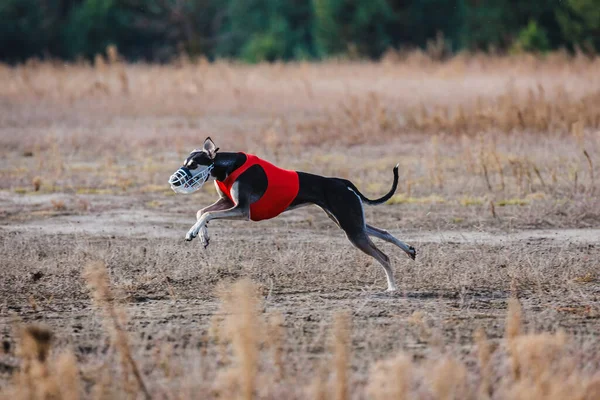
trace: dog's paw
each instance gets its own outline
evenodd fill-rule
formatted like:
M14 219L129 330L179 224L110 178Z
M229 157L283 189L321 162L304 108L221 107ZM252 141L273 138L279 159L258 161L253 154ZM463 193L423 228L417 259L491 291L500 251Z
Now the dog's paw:
M204 227L200 230L199 234L201 242L205 249L208 247L210 239L208 232L206 227Z
M413 246L409 246L409 254L408 252L409 257L413 260L415 260L417 254L416 250Z
M190 229L187 233L185 237L185 239L186 241L190 241L197 237L197 233L194 229Z

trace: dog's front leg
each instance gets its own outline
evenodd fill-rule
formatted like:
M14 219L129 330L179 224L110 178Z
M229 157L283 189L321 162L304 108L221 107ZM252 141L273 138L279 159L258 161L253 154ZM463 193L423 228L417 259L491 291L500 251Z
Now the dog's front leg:
M229 209L234 207L235 205L232 201L225 197L222 197L214 203L198 211L196 215L198 221L204 213L212 211L219 211Z
M229 209L218 211L209 211L205 212L191 229L186 236L186 240L191 240L200 233L200 238L203 245L207 247L209 243L209 238L206 226L208 222L214 219L246 220L250 218L249 208L237 205Z
M236 205L232 201L225 197L222 197L214 203L198 211L196 215L197 219L197 223L200 219L203 214L210 211L216 211L229 209L234 207ZM193 240L197 235L197 230L195 230L195 224L187 233L185 237L186 240L189 241Z

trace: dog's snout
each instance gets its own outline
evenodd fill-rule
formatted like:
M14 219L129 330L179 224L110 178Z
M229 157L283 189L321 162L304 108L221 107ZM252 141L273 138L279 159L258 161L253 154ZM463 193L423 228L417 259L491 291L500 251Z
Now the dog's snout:
M182 184L181 181L174 176L171 176L169 180L169 184L176 187L180 186Z
M182 185L184 180L183 178L187 175L183 170L183 168L179 168L175 173L171 175L169 179L169 183L171 186L178 187Z
M192 173L188 168L184 167L179 168L169 179L169 183L174 191L178 193L191 193L199 189L208 179L212 166L209 166L205 168L199 168Z

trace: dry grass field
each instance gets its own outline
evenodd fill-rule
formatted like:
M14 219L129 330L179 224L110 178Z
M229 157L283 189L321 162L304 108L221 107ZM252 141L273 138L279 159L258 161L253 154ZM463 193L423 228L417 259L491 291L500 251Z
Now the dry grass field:
M321 64L263 64L254 66L181 60L171 66L124 65L113 50L92 65L30 62L19 67L0 67L0 399L154 398L159 399L599 399L600 390L600 60L562 55L501 57L470 55L437 62L420 53L390 54L380 63L333 61ZM391 186L393 165L400 163L400 186L388 204L365 208L367 220L417 248L417 261L410 261L397 247L376 242L392 258L399 292L385 293L385 273L375 261L355 249L320 209L310 206L264 222L212 221L210 247L183 240L199 209L216 199L212 184L191 196L174 195L166 181L190 151L197 147L210 135L222 151L249 151L283 167L350 179L369 197L381 195Z

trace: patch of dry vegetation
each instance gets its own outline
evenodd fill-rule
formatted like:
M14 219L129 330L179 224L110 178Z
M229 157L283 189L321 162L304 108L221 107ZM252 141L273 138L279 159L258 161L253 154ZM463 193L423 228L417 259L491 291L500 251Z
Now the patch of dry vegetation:
M271 222L250 229L224 224L215 231L222 236L205 254L174 239L114 238L100 230L74 236L11 233L0 237L3 277L0 281L0 318L6 322L14 312L28 322L54 313L73 317L49 318L53 328L20 323L12 333L4 327L0 371L6 385L0 388L0 398L132 398L503 399L595 399L600 396L599 355L597 336L598 248L593 245L542 243L474 244L420 243L417 264L398 262L401 297L364 297L360 290L376 291L382 282L381 270L350 248L324 216L306 211L303 218ZM210 135L223 151L252 151L284 167L352 179L365 194L375 197L388 189L393 165L400 163L399 191L384 207L366 210L368 219L385 228L437 230L459 225L480 228L599 226L598 178L600 171L600 59L552 54L545 57L461 55L440 63L422 53L390 54L380 63L339 62L246 65L182 61L168 66L123 64L114 49L91 64L29 63L16 67L0 66L0 137L0 183L3 224L67 215L95 216L116 209L133 213L143 207L169 216L152 224L186 231L176 218L193 218L198 207L214 199L214 189L208 185L194 197L173 197L165 181L186 154ZM508 303L504 335L498 332ZM299 235L284 236L282 225ZM96 313L89 308L88 296L93 297Z
M170 194L166 179L185 155L206 136L213 136L223 150L254 152L287 168L352 178L369 194L384 191L391 167L400 161L402 176L398 203L419 202L435 197L458 205L464 197L483 198L484 205L530 205L532 194L549 201L586 197L595 194L600 165L600 132L598 59L558 54L537 58L527 55L505 57L457 56L441 63L419 53L385 58L381 63L269 64L250 66L220 62L180 63L168 66L128 65L111 56L92 65L31 62L17 67L0 66L0 79L8 84L0 87L0 145L4 157L0 165L0 188L19 194L34 195L69 193L74 199L64 204L47 202L41 211L86 212L91 207L79 206L77 196Z
M352 337L351 314L336 313L331 331L332 357L322 361L322 367L314 369L309 376L275 372L286 366L277 352L265 351L282 347L281 337L286 335L282 317L277 318L278 334L268 335L269 318L263 311L261 290L249 280L242 280L222 289L222 317L215 321L215 334L196 355L201 363L200 371L180 370L175 374L169 372L176 368L177 359L167 358L159 368L165 375L158 379L154 369L152 378L146 385L134 359L128 336L119 322L123 310L115 306L105 265L95 263L89 266L87 276L95 301L100 305L106 325L112 332L108 357L91 376L88 366L80 365L70 352L54 352L51 347L53 335L46 327L28 326L21 330L19 348L20 369L14 375L14 383L1 391L2 398L107 398L127 393L127 397L166 398L213 398L268 399L272 398L397 399L421 398L442 399L570 399L593 400L600 396L600 375L572 343L572 338L564 332L527 332L524 327L521 306L516 298L509 299L505 337L492 343L481 328L476 333L475 343L459 356L445 344L438 342L439 349L422 360L404 351L374 363L365 378L351 371ZM120 363L110 354L120 354ZM136 385L130 381L130 372L135 377Z

